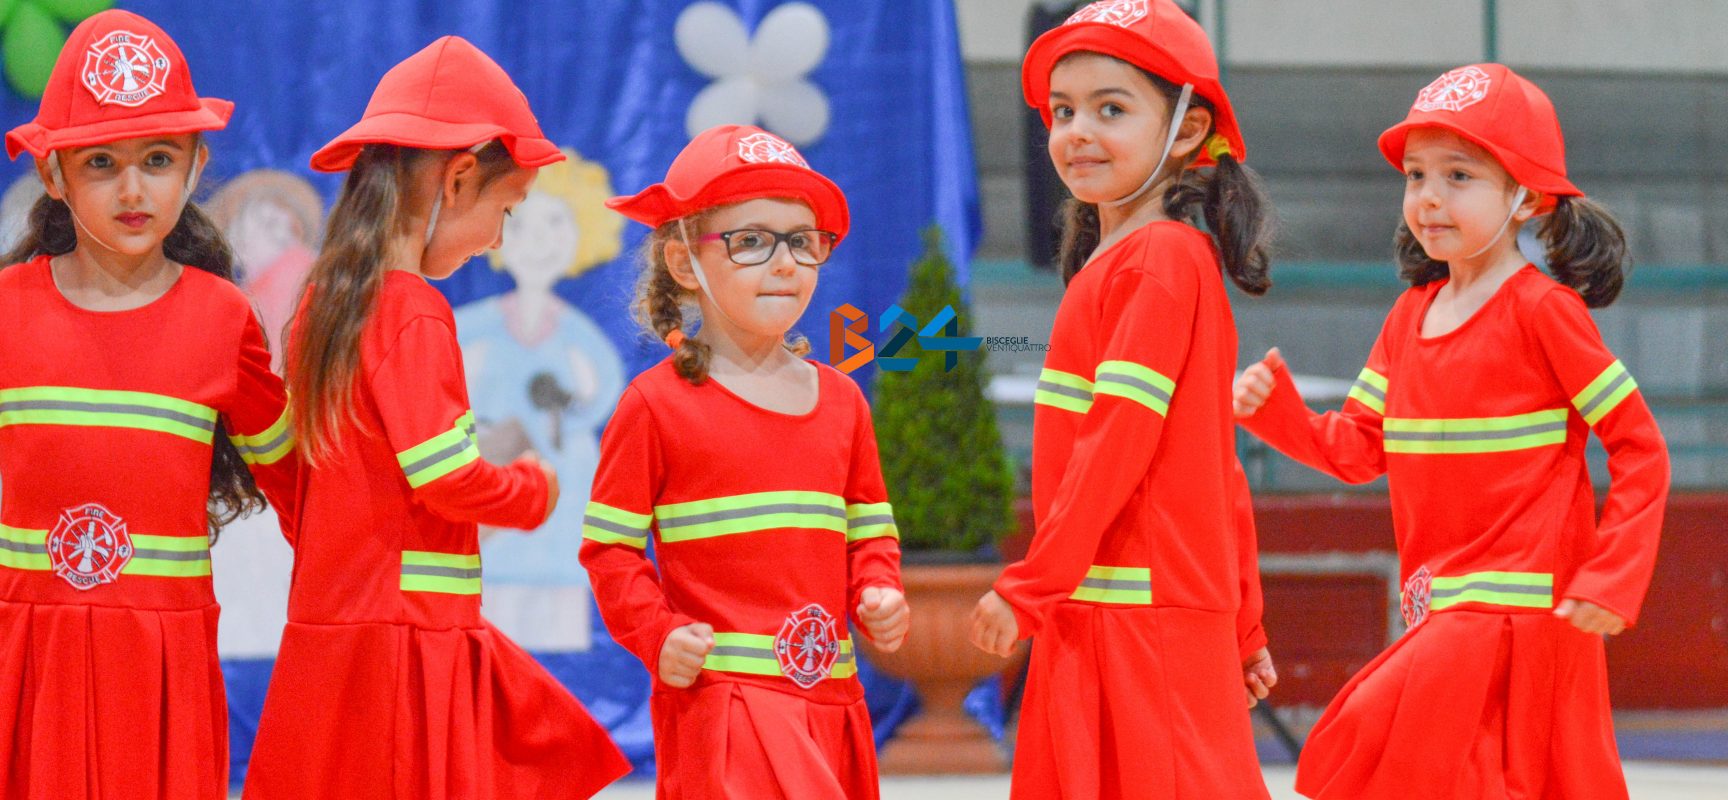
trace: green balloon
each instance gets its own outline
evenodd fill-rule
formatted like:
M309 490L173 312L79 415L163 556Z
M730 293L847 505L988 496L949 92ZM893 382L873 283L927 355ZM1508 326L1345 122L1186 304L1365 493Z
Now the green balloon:
M114 0L25 0L25 2L35 5L69 24L75 24L99 12L114 7Z
M66 42L66 33L51 15L29 2L18 4L0 37L0 51L3 55L4 69L7 81L16 92L30 99L39 99L43 94L59 52Z
M19 0L0 0L0 27L6 23Z

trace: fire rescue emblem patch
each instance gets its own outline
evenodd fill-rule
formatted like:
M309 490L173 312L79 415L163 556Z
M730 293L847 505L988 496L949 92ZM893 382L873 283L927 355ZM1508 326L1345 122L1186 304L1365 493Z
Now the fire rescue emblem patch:
M90 503L62 511L55 526L45 538L51 570L79 590L88 590L96 586L114 582L134 554L133 546L124 521L100 504Z

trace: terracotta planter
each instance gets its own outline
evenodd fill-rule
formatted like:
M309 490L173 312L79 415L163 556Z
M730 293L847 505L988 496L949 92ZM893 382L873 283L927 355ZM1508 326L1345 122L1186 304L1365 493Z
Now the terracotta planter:
M962 710L965 696L981 679L1003 671L1013 662L974 649L969 640L971 610L1002 570L999 564L925 565L910 564L903 567L902 577L913 617L908 639L897 652L889 654L870 649L869 660L883 672L913 684L923 704L920 714L902 726L880 754L880 768L883 773L904 774L983 773L1007 771L1007 757L985 729ZM1023 658L1023 646L1014 658Z

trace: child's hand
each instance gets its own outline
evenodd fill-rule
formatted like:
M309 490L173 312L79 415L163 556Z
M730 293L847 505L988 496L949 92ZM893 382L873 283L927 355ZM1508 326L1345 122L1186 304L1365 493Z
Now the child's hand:
M1249 366L1235 381L1233 393L1233 408L1235 416L1239 419L1252 417L1269 398L1276 385L1273 369L1283 363L1278 348L1274 347L1267 354L1264 360Z
M1271 689L1276 685L1278 678L1272 659L1267 648L1260 648L1244 663L1244 679L1247 692L1247 704L1250 709L1256 706L1259 700L1268 696Z
M560 487L558 478L555 470L551 465L536 454L531 452L524 456L530 459L539 467L546 477L548 488L546 509L543 521L548 520L554 511L560 499Z
M985 652L1004 657L1012 655L1018 637L1018 625L1011 606L993 590L981 597L972 613L971 643Z
M1563 600L1554 611L1555 616L1570 621L1577 629L1588 634L1607 635L1616 635L1622 632L1626 626L1625 620L1613 612L1591 602L1567 598Z
M700 673L706 657L714 646L713 627L704 623L691 623L675 629L669 634L661 650L658 667L660 680L673 688L686 688L693 684Z
M884 587L866 587L861 594L861 601L857 609L858 618L863 623L866 633L878 650L888 653L896 651L902 644L909 630L910 614L904 595L900 590Z

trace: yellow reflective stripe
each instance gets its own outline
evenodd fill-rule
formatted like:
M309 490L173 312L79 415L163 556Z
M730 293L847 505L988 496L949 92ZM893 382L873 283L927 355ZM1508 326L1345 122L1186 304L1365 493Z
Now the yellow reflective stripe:
M847 521L847 541L853 542L872 538L889 537L898 539L899 537L890 502L867 504L848 504L846 509Z
M582 533L584 539L605 544L621 544L645 550L648 543L648 538L652 515L634 513L595 501L590 501L585 512Z
M1564 409L1551 409L1526 414L1503 417L1458 419L1417 419L1388 417L1383 420L1384 450L1388 453L1427 454L1459 454L1513 451L1565 443L1568 412Z
M478 596L481 592L481 557L477 554L459 554L419 551L402 551L400 585L401 590Z
M661 542L668 543L784 528L798 528L828 530L844 534L847 530L845 504L841 497L829 493L805 491L780 491L747 494L658 506L654 507L654 516L658 521Z
M1094 383L1080 376L1045 367L1041 372L1034 396L1034 403L1083 414L1087 413L1092 405L1094 396Z
M36 386L0 390L0 427L15 425L53 425L130 428L171 434L206 444L212 443L218 413L210 407L177 398L145 392L85 389L73 387Z
M1080 585L1070 597L1075 600L1128 605L1150 605L1152 601L1152 588L1149 568L1144 568L1094 565L1090 567Z
M260 433L252 435L232 435L228 438L235 446L246 463L265 466L276 463L292 450L294 442L289 409L285 407L278 419L270 426Z
M474 415L470 410L458 418L452 428L424 442L398 454L398 461L412 488L418 488L479 459L479 450L474 434Z
M1616 360L1608 367L1583 390L1573 397L1571 402L1588 424L1592 426L1617 407L1627 397L1639 387L1621 361Z
M211 574L208 537L204 535L174 536L132 534L128 537L134 550L120 574L164 577L203 577ZM30 570L50 570L51 565L46 546L48 531L0 526L0 566Z
M1145 366L1127 361L1103 361L1098 365L1094 392L1098 395L1113 395L1136 402L1161 415L1167 414L1170 400L1176 385L1173 380Z
M1385 377L1366 367L1359 374L1357 380L1352 386L1347 397L1355 400L1382 416L1385 414L1385 402L1388 382Z
M714 646L704 661L703 668L708 670L771 676L784 676L774 650L776 637L769 635L715 632ZM857 671L852 641L848 638L839 639L839 652L829 675L829 679L842 679L854 676Z
M47 531L23 529L0 525L0 566L28 570L50 570L50 564L45 545Z
M1552 608L1552 603L1553 574L1487 571L1452 577L1434 577L1430 589L1430 609L1438 610L1463 603L1470 602L1519 607Z

